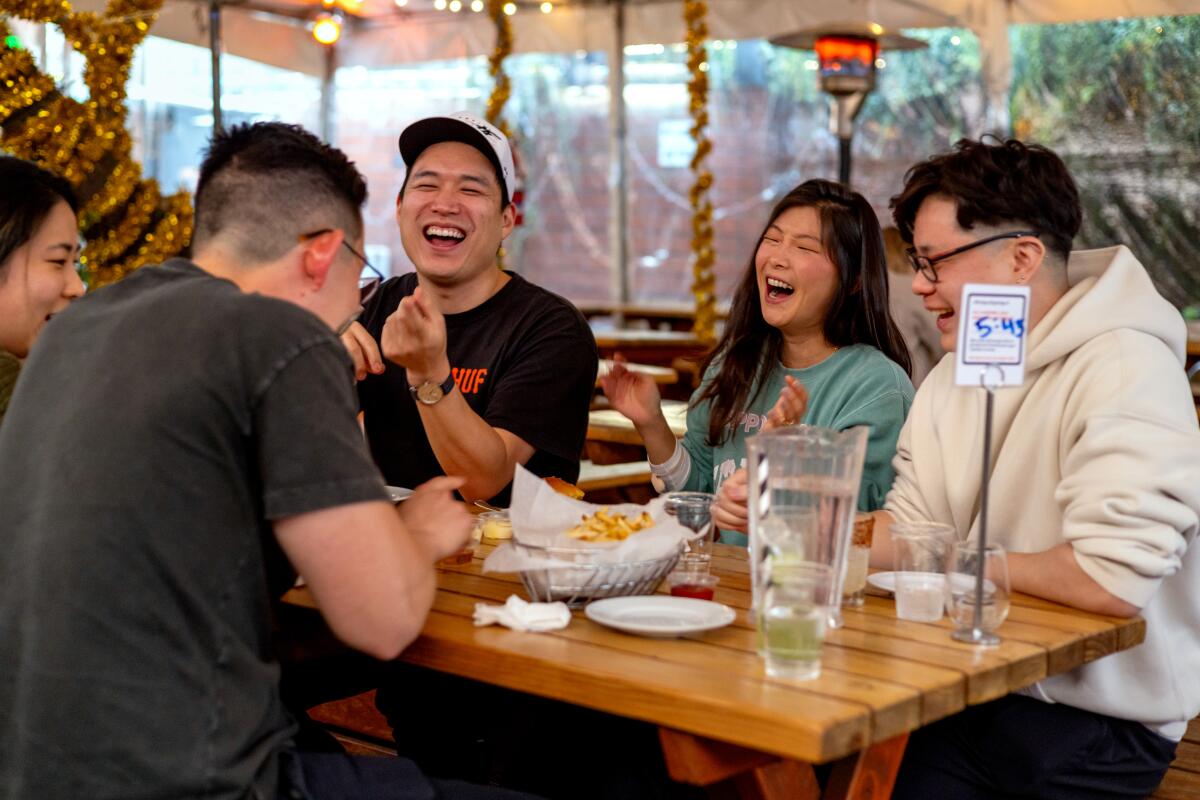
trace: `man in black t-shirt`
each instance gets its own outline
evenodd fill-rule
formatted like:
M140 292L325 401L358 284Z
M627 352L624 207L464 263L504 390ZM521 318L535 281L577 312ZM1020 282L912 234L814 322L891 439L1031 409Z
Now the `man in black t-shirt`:
M296 126L267 123L217 133L200 172L193 260L174 259L92 293L48 324L22 374L0 437L0 798L154 798L513 797L428 779L405 759L353 760L344 754L300 752L292 740L297 727L280 700L279 669L271 648L271 606L301 572L333 632L349 645L381 658L393 658L417 635L433 600L435 562L466 540L470 517L449 493L460 481L444 477L418 489L396 514L358 431L350 361L334 333L358 312L365 183L345 156Z
M355 362L366 433L374 457L389 483L408 487L442 474L463 476L462 497L506 504L516 463L538 474L576 481L598 363L594 339L581 314L565 300L498 267L496 253L514 226L512 154L505 136L489 123L465 113L423 119L404 129L398 144L408 169L397 203L397 218L405 250L417 272L387 281L342 339Z

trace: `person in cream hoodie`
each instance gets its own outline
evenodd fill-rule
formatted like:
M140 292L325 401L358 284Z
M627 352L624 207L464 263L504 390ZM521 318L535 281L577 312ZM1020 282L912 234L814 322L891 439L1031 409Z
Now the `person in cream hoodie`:
M1053 797L1058 798L1143 797L1155 791L1191 718L1200 713L1200 548L1193 547L1200 520L1200 431L1183 370L1186 329L1179 313L1157 293L1145 269L1126 246L1070 252L1082 219L1077 190L1063 162L1050 150L1013 140L991 143L963 140L952 151L913 166L891 207L915 268L912 288L936 319L946 351L954 351L963 283L1025 284L1032 288L1025 383L996 392L988 539L1006 547L1013 589L1104 615L1145 617L1147 634L1143 644L1037 683L1023 692L972 708L913 734L897 779L895 798ZM873 565L891 567L892 553L887 527L894 520L933 520L951 525L963 541L977 538L984 409L983 392L955 386L953 356L936 366L918 392L897 446L895 483L877 520Z

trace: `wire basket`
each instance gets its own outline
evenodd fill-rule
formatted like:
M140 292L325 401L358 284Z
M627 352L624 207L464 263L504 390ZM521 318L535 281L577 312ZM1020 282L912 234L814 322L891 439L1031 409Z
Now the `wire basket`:
M534 557L564 561L564 567L530 569L519 573L524 586L531 599L538 602L562 601L573 607L581 606L590 601L610 597L652 594L661 581L675 566L683 549L682 545L669 555L657 559L612 563L596 563L591 560L595 551L584 549L523 544L514 540L511 545Z

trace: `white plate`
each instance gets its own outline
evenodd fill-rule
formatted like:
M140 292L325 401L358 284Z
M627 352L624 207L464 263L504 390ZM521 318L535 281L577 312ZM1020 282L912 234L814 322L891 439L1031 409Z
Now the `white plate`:
M590 603L585 609L586 616L593 621L625 632L654 637L672 637L724 627L734 621L736 614L730 607L712 601L670 596L653 595L609 598Z
M413 489L391 486L389 485L385 487L392 503L397 504L409 498L413 493Z
M867 582L877 588L891 593L895 593L895 572L881 572L868 575ZM973 586L974 580L973 576L963 573L954 573L952 577L954 589L958 591L964 591ZM989 592L995 591L993 581L985 580L985 590ZM927 576L932 578L941 577L941 573L911 573L915 575Z

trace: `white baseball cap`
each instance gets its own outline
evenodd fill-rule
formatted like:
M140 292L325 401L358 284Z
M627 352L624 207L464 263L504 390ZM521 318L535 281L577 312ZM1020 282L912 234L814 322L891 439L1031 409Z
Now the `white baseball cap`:
M465 143L478 149L493 165L500 174L505 203L511 202L515 174L512 154L508 140L501 131L487 121L467 112L456 112L446 116L429 117L412 123L403 130L399 138L399 151L409 170L423 151L433 144L450 141Z

